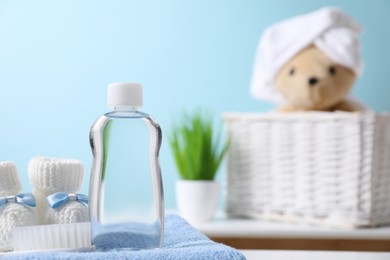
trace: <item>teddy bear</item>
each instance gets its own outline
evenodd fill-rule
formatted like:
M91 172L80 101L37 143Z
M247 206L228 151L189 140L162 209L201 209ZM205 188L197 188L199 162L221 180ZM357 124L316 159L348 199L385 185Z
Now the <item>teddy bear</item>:
M276 75L274 82L275 87L279 93L283 96L286 102L278 108L278 111L288 112L317 110L320 111L346 111L351 112L360 110L360 106L355 102L347 98L350 91L356 79L356 74L350 69L334 62L330 58L314 45L310 45L300 52L285 64Z
M291 18L272 25L265 30L260 40L257 52L251 85L251 94L256 98L277 103L277 111L286 112L315 111L346 111L350 112L364 110L364 106L350 97L350 92L358 76L362 74L363 66L360 50L359 35L362 29L356 21L339 8L331 7L325 7L310 13Z

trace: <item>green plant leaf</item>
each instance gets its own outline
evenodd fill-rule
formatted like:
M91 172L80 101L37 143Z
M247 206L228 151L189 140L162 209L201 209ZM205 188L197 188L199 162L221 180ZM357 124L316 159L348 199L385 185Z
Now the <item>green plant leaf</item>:
M111 120L107 122L103 133L103 164L102 180L106 179L105 178L107 162L107 158L109 150L108 147L111 130L112 121Z
M220 141L220 136L214 136L215 132L213 128L213 124L211 116L204 114L201 110L197 110L191 114L184 113L179 123L175 124L171 133L170 140L170 144L177 169L182 179L193 180L213 180L230 144L226 143L221 148Z

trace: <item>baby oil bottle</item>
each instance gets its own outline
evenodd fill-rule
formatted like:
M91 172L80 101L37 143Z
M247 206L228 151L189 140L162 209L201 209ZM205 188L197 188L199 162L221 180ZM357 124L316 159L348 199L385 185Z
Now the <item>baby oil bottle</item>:
M113 83L108 86L108 105L112 110L98 118L93 125L90 132L90 143L93 155L93 163L90 182L90 200L89 204L92 227L92 242L96 249L101 251L112 250L133 250L161 248L163 239L164 213L163 190L161 172L159 162L159 154L162 138L162 132L156 121L149 115L138 110L143 104L142 85L133 83Z

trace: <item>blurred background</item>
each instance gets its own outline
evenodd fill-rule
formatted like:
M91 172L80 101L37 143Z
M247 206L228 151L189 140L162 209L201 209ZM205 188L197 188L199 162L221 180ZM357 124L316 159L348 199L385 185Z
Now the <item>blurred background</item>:
M363 25L364 31L361 39L365 64L364 74L356 83L353 94L364 103L377 111L390 110L390 95L388 79L390 64L390 15L390 1L383 0L369 1L329 1L311 0L293 1L285 0L263 1L181 1L177 0L155 1L114 0L110 1L84 0L51 1L47 0L23 1L0 0L0 7L0 161L12 161L16 163L21 174L24 191L31 191L27 176L27 167L29 159L37 155L81 159L86 167L82 193L87 193L92 159L88 136L90 128L96 118L107 111L106 100L106 87L109 83L118 81L141 82L144 86L144 111L154 116L163 129L164 140L160 157L163 174L167 208L175 208L174 184L178 176L167 140L173 121L185 110L189 111L201 107L211 111L219 121L223 112L259 112L273 109L273 105L255 100L248 94L254 58L259 38L264 29L275 22L328 5L341 7ZM224 177L223 166L217 176L221 181Z

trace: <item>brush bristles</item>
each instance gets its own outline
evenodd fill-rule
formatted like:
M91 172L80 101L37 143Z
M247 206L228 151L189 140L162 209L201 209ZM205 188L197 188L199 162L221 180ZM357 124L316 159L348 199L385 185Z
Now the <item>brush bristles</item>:
M14 251L39 250L69 249L92 247L91 246L91 226L90 222L83 222L85 223L63 224L32 226L20 227L14 229L13 236L13 243Z

